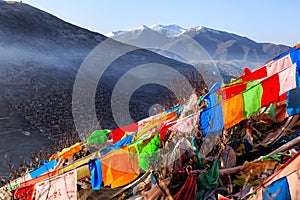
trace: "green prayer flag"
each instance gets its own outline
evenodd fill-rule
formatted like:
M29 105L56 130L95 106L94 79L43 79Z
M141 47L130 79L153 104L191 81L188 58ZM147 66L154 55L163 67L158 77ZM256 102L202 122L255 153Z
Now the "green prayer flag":
M213 163L211 167L208 171L209 172L204 172L200 173L197 179L198 187L198 192L196 198L197 200L201 200L203 199L203 195L205 190L211 190L216 188L218 184L219 178L219 170L218 161L216 158Z
M270 104L270 105L267 109L265 113L266 114L275 122L276 122L276 105L274 104Z
M146 171L148 170L152 162L158 158L159 156L157 149L158 151L159 149L160 141L159 134L157 134L144 146L139 148L139 147L137 148L138 154L138 161L140 168Z
M192 144L194 151L197 157L199 166L202 168L206 167L204 165L204 159L202 155L199 150L200 149L197 144L194 136L191 143Z
M264 162L266 160L274 160L280 162L281 162L281 157L285 156L286 154L282 152L276 154L275 155L269 156L264 156L263 158Z
M231 79L229 85L233 85L237 83L241 83L242 82L242 78L238 79Z
M261 84L258 82L255 83L251 82L249 83L250 87L248 88L247 86L247 90L241 95L243 95L244 105L244 117L248 117L253 114L257 112L261 107L261 100L263 92L263 88Z
M107 138L107 133L108 135L111 131L106 129L104 130L97 130L93 132L89 138L87 138L87 142L89 143L100 144L104 144L102 145L106 144Z

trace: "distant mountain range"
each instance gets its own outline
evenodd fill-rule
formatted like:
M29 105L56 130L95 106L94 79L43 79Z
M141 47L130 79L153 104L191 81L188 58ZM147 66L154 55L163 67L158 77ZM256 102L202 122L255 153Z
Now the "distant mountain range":
M204 63L208 61L216 61L220 67L224 63L228 67L233 66L232 70L241 69L244 67L248 67L252 69L261 65L276 56L290 48L289 46L269 43L258 43L246 37L244 37L231 33L212 29L202 26L186 29L175 24L173 25L154 25L149 27L144 25L136 29L128 31L117 31L108 33L107 36L122 42L148 49L161 54L165 56L185 62L200 63Z

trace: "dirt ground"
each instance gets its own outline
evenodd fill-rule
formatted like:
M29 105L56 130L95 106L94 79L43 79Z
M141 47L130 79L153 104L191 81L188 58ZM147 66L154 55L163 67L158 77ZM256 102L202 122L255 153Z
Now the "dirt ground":
M110 188L100 188L102 189L98 191L94 191L90 189L86 190L81 190L83 191L78 192L78 199L81 200L109 200L111 196L115 194L116 193L122 189L118 188L112 189ZM118 198L113 198L116 199Z

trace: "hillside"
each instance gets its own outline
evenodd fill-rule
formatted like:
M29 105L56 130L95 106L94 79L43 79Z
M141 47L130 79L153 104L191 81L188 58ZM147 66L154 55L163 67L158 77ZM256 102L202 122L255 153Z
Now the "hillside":
M0 147L0 176L8 174L8 167L3 157L13 160L17 163L24 158L28 157L33 150L37 150L49 143L47 137L60 132L46 132L36 129L38 121L31 121L37 113L43 113L47 116L52 116L44 120L51 120L51 125L65 126L65 122L61 124L60 118L65 114L61 112L61 104L70 109L72 99L68 98L57 101L58 97L72 95L72 90L77 71L88 54L98 45L107 39L105 36L70 24L50 14L26 4L17 2L13 3L8 3L0 1L0 50L1 54L0 63L0 98L1 105L0 116L2 120L0 120L1 135L3 143ZM110 102L110 95L118 79L131 69L142 64L155 63L166 65L180 72L189 71L194 68L190 65L173 60L143 49L139 49L119 42L111 41L104 51L113 56L116 49L122 49L129 52L113 61L101 78L98 89L102 98L97 102ZM148 88L146 86L142 89L136 91L133 96L135 107L142 116L148 115L149 107L168 91L163 87L154 84ZM103 118L102 122L111 126L116 126L112 120L112 114L102 117L102 113L109 113L110 107L99 103L101 112L97 113L99 118ZM131 81L140 80L139 74L132 73ZM25 105L21 113L15 112L18 105ZM45 98L50 101L51 106L40 102ZM175 77L165 76L164 81L169 82ZM24 129L30 131L31 135L26 137L23 133ZM67 115L72 121L72 113L69 109ZM103 95L100 91L110 91L109 95ZM38 118L39 123L45 123L42 118ZM72 126L65 130L74 130ZM152 74L159 75L159 71ZM103 62L96 61L99 65ZM42 130L48 128L44 126Z

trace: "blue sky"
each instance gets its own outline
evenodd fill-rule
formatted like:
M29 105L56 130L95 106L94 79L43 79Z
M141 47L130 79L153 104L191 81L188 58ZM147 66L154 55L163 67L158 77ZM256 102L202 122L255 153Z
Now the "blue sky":
M300 5L300 1L294 0L215 0L150 0L52 0L22 0L24 2L46 11L76 25L104 34L114 30L126 30L138 27L142 25L165 24L177 24L185 28L190 28L200 25L219 30L235 33L249 38L259 42L272 42L278 44L294 45L300 42L300 27L297 22L297 15Z

